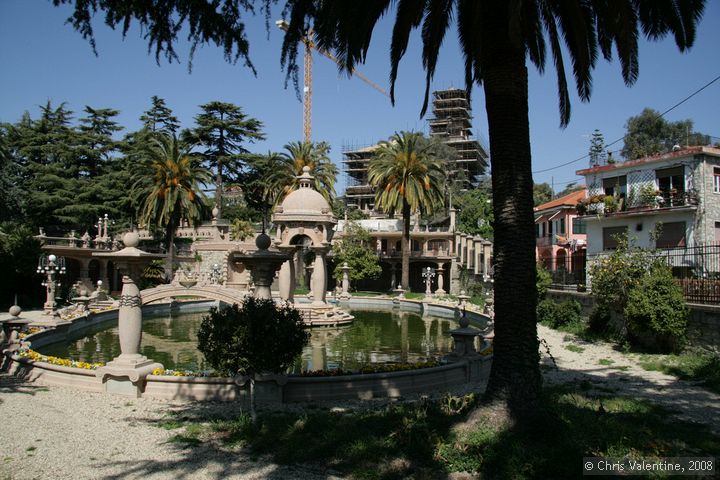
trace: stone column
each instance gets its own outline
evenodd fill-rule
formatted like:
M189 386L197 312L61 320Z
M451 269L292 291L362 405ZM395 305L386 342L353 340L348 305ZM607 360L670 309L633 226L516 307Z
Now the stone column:
M96 370L96 376L103 381L105 391L113 393L138 397L142 394L144 380L155 368L164 368L161 364L152 361L140 353L140 348L142 333L142 302L138 287L130 277L124 276L122 280L123 284L121 295L119 302L118 325L121 354L106 365Z
M326 293L327 277L325 256L328 250L324 247L315 249L315 258L311 280L311 289L313 296L313 305L322 305L326 304Z
M121 354L118 358L119 360L130 361L136 360L141 357L140 353L140 348L142 333L142 312L141 308L142 302L139 291L137 286L129 276L123 276L123 286L119 303L118 324Z
M56 286L55 277L55 273L51 271L47 274L46 285L46 301L44 305L44 310L46 314L50 315L54 312L55 308L55 296Z
M349 299L350 297L349 289L350 285L349 276L350 267L348 265L346 261L341 268L343 273L342 282L342 292L340 296L341 299Z
M443 295L447 292L443 289L444 283L444 279L443 275L444 271L442 262L438 262L438 267L436 271L438 279L438 287L435 292L438 295Z
M294 302L295 277L294 266L294 261L291 259L282 264L279 274L279 291L281 299L290 303Z
M110 284L109 280L110 276L110 272L108 270L108 266L109 260L100 260L99 279L102 281L103 289L110 293Z
M82 283L82 285L90 291L94 290L95 285L92 284L92 281L89 276L89 264L91 259L82 258L79 259L80 265L80 269L79 276L78 280Z

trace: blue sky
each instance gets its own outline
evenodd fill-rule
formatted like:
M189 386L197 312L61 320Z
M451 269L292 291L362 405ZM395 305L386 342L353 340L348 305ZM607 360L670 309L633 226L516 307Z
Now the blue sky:
M226 64L219 49L207 46L197 50L191 74L187 68L187 45L179 45L181 63L156 62L136 28L123 40L120 32L105 27L101 19L96 19L95 26L99 57L94 56L88 43L64 21L71 11L67 6L56 8L47 0L0 0L0 66L0 122L16 122L26 109L36 118L40 104L66 102L71 110L79 112L87 105L120 109L119 123L131 130L139 128L139 116L149 107L151 95L163 97L185 127L191 127L201 104L215 100L235 103L264 123L267 140L248 146L254 152L280 151L285 143L302 138L302 107L291 85L286 90L280 64L281 31L272 26L268 37L262 15L247 20L252 58L258 72L256 78L245 66ZM543 76L530 66L530 123L534 171L544 170L586 155L591 132L598 127L608 142L623 136L625 120L648 106L663 112L720 74L720 28L720 1L709 0L693 50L681 55L670 38L659 42L642 42L640 48L640 78L631 89L624 85L617 62L599 61L595 73L591 103L581 103L574 94L571 124L564 130L559 128L555 68L549 63ZM400 130L427 130L426 120L419 117L424 87L420 44L417 33L400 67L394 108L387 98L357 78L340 75L330 59L314 56L313 139L328 141L332 147L331 158L340 165L342 145L364 145L383 139ZM720 80L667 115L668 120L694 119L696 130L720 138ZM391 18L384 19L375 32L367 63L358 70L374 81L387 88ZM444 42L432 90L463 86L462 60L453 34ZM567 182L577 180L574 171L588 165L585 159L565 167L535 174L535 182L554 181L556 189L562 189ZM487 127L482 90L475 86L473 94L474 131L487 143Z

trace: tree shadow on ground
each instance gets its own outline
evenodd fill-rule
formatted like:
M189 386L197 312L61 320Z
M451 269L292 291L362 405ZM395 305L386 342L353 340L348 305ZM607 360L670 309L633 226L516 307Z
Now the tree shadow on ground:
M569 370L564 384L574 384L578 390L601 396L619 395L646 400L663 408L670 414L679 420L696 422L704 425L720 435L720 395L702 387L693 382L675 378L666 382L653 381L639 374L627 371L625 366L615 365L603 366L599 365L595 368L580 370ZM542 364L545 370L556 368L550 359L545 358ZM558 384L558 380L553 380L549 384Z
M203 472L220 472L218 478L244 471L251 476L260 472L259 478L340 478L346 475L359 478L408 479L438 479L446 476L443 460L436 455L436 445L453 437L452 428L474 404L474 397L447 397L441 401L433 402L422 400L409 403L390 403L370 409L356 404L352 407L320 408L297 406L279 411L260 412L257 425L253 425L248 415L233 404L224 405L196 403L176 407L168 411L165 420L147 420L152 425L173 430L168 446L189 460L180 462L149 461L131 465L132 473L126 476L151 474L157 471L170 471L180 478ZM252 459L271 460L272 470L264 460L259 466Z
M48 387L40 385L35 385L28 381L21 375L12 375L0 368L0 394L17 393L29 395L35 395L38 393L49 391ZM0 399L0 403L2 403L2 399Z

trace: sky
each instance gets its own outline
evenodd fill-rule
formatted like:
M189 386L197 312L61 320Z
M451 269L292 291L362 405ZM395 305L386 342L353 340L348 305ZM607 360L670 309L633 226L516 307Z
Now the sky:
M303 108L291 84L285 89L285 75L280 66L281 31L272 24L268 32L263 14L246 18L251 56L258 76L240 63L233 65L225 62L221 50L213 46L200 47L194 56L192 73L188 71L188 44L178 45L180 63L156 62L137 28L132 28L126 37L104 25L101 16L94 19L98 56L94 55L88 42L64 22L71 12L69 6L53 7L49 0L0 0L0 122L17 122L26 110L34 118L39 117L39 107L49 100L55 105L64 102L78 117L84 107L119 109L118 122L130 131L140 128L139 116L149 108L151 95L162 97L186 129L192 127L200 105L214 100L238 104L246 114L263 121L266 140L247 145L252 152L282 151L285 144L302 139ZM567 128L560 129L555 68L549 61L542 76L530 65L529 104L534 181L552 183L557 192L570 182L582 180L574 172L588 165L587 158L555 169L587 154L590 134L597 128L604 134L607 144L624 136L626 119L649 107L663 112L720 75L720 0L709 0L693 49L681 54L670 37L658 42L640 41L640 77L630 89L624 84L618 63L599 59L594 74L592 101L583 104L572 89L572 120ZM387 138L397 131L411 130L427 132L427 117L420 119L425 83L419 35L416 31L399 70L394 107L386 97L356 77L348 78L329 59L315 54L313 66L313 140L330 142L332 159L341 169L342 149L349 146L364 146ZM720 80L665 115L669 121L693 119L696 130L720 139ZM392 18L385 16L376 29L366 63L358 68L366 77L389 90L389 47ZM462 61L454 31L444 41L431 91L464 86ZM488 145L487 123L482 88L475 86L472 93L473 127L478 138ZM345 183L343 175L336 186L341 194ZM622 141L611 148L622 148Z

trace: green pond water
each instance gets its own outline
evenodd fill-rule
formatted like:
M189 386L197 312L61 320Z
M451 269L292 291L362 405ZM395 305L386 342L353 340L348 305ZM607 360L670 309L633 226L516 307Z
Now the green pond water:
M435 317L400 311L385 312L371 311L351 311L356 318L351 325L335 328L312 328L310 341L292 368L293 374L304 371L337 369L356 370L368 364L427 361L437 359L450 351L452 347L452 340L448 332L459 326L455 320ZM202 371L210 369L203 356L197 349L197 333L204 313L180 313L169 316L148 316L143 320L142 354L164 365L165 369ZM116 326L110 326L73 339L64 344L52 344L39 349L39 353L88 362L107 362L120 354L120 349Z

